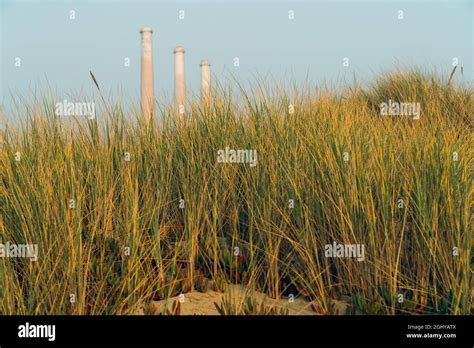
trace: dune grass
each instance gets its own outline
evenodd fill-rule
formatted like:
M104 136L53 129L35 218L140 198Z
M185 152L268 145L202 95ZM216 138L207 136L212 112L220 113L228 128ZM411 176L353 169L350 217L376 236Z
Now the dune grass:
M453 85L448 79L415 71L397 72L382 75L371 86L352 88L345 91L269 90L261 83L248 93L229 94L226 90L214 90L213 105L202 107L194 102L182 118L168 108L160 111L152 125L127 117L119 104L93 121L78 117L72 122L54 115L54 104L31 105L19 117L21 125L8 125L1 135L0 164L0 242L39 244L39 260L0 258L0 314L128 314L134 306L189 291L204 291L203 281L222 291L226 283L238 283L277 298L291 294L314 301L320 313L331 314L331 300L350 295L354 308L363 313L396 314L432 313L451 314L473 314L473 111L473 88ZM420 102L422 111L419 121L407 116L380 116L379 104L389 99L404 102ZM217 163L218 150L227 148L257 150L258 165ZM334 243L365 245L365 260L325 257L325 245Z

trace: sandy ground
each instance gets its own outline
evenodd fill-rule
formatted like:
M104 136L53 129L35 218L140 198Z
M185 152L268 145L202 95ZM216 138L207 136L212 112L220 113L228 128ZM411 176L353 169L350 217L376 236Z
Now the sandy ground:
M290 302L289 298L273 299L266 295L260 292L246 289L245 287L238 285L227 285L226 291L222 293L210 289L204 293L195 291L170 298L166 300L156 301L152 301L148 306L146 311L143 305L132 311L132 314L139 315L144 315L145 313L160 314L167 308L171 309L176 300L180 302L180 315L220 315L214 303L220 304L224 298L230 299L234 303L236 308L241 308L246 297L251 297L259 305L263 302L266 308L284 309L288 311L288 315L318 315L312 308L312 304L304 299L296 298ZM345 314L349 299L346 298L340 301L333 300L335 314L341 315Z

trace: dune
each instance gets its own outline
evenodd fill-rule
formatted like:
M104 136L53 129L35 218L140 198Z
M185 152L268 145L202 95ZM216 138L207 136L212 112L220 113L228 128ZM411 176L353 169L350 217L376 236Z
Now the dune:
M283 297L279 299L274 299L261 292L249 289L241 285L228 284L224 293L215 291L210 288L205 292L199 292L195 291L168 298L168 299L157 301L151 301L147 306L142 304L131 313L137 315L154 314L169 313L173 313L173 307L179 303L179 313L174 314L187 315L220 315L218 308L226 299L231 301L233 307L238 313L242 313L247 299L251 298L259 308L263 305L267 310L274 309L278 314L297 315L319 315L313 309L314 301L310 302L302 298L294 298L292 302L289 297ZM349 298L345 297L339 301L335 300L332 301L334 310L334 314L340 315L345 314L350 305Z

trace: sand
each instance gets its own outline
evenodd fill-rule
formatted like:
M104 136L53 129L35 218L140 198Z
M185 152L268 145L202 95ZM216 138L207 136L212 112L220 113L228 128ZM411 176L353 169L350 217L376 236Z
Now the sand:
M195 291L168 298L167 300L153 301L146 305L147 309L145 311L145 305L140 305L131 313L136 315L153 314L159 314L169 309L171 312L174 302L180 302L180 315L220 315L215 304L221 304L224 298L229 299L234 303L234 308L240 309L243 305L245 297L251 297L260 306L261 302L268 308L283 309L289 315L319 315L312 309L312 303L302 298L294 298L292 302L288 297L278 299L274 299L263 293L253 290L247 289L240 285L230 285L226 287L225 293L221 293L210 289L205 292L199 292ZM344 297L341 301L333 300L334 314L345 315L349 304L349 299Z

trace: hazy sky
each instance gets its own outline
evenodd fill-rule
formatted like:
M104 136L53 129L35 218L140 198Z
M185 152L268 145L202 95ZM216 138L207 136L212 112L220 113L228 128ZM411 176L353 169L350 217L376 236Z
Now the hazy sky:
M473 82L473 22L474 0L418 1L309 1L236 1L132 1L128 0L108 1L35 1L1 0L1 73L0 102L7 103L10 93L24 93L35 86L46 86L46 81L60 95L94 90L88 72L92 69L104 90L115 90L120 87L125 96L139 97L140 47L140 27L151 26L154 30L153 41L156 96L173 93L174 46L182 45L186 50L187 90L197 92L199 85L199 61L207 58L211 63L214 76L222 81L231 73L246 82L257 74L262 75L269 73L277 80L288 78L302 82L308 77L312 82L352 80L354 72L359 80L367 80L376 72L393 68L396 63L432 67L444 72L452 70L452 58L457 57L464 70L465 81ZM349 57L349 67L343 67L343 57ZM238 56L240 67L234 67L233 58ZM125 57L130 57L130 67L124 67ZM21 67L16 67L17 57L21 59ZM180 10L184 10L184 19L179 19ZM294 19L289 19L289 11L294 11ZM75 19L70 19L71 10L75 11ZM398 19L399 10L403 11L403 19Z

